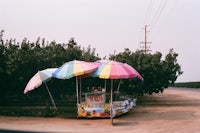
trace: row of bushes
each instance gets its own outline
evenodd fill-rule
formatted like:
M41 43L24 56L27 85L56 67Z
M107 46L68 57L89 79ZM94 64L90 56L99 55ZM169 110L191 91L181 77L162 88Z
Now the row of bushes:
M176 83L175 82L174 87L178 87L191 88L200 88L200 82L179 82L181 83Z

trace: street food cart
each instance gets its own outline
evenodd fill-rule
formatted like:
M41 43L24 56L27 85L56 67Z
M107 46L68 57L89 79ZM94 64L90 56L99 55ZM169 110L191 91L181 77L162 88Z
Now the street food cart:
M82 97L82 101L77 105L78 111L78 117L91 118L106 118L111 117L110 112L111 114L111 108L112 110L112 117L115 117L124 114L128 112L136 106L136 98L121 97L120 98L119 93L114 93L114 96L112 104L110 104L110 94L107 93L103 91L93 91L95 92L91 92L83 93ZM112 106L112 109L111 107L109 106Z
M46 82L53 77L60 79L69 79L75 76L76 80L76 87L77 107L77 111L78 117L94 118L103 118L110 117L111 121L111 124L113 124L113 118L128 112L136 106L136 98L127 97L123 97L119 95L119 86L117 90L117 93L113 92L113 80L116 79L130 79L134 79L136 78L142 81L144 80L142 76L131 66L126 63L119 62L115 61L105 60L101 60L94 62L90 62L74 60L65 63L60 67L56 69L51 70L50 72L46 70L40 72L33 76L25 88L24 93L25 93L38 87L44 82L47 88ZM78 78L85 75L89 75L93 77L97 77L101 79L110 79L111 83L110 89L110 93L106 92L106 84L104 85L105 89L98 90L92 89L94 91L79 94L79 90L81 91L81 87L79 89ZM56 110L57 110L55 104L51 95L50 96L51 98ZM48 92L50 93L47 87Z

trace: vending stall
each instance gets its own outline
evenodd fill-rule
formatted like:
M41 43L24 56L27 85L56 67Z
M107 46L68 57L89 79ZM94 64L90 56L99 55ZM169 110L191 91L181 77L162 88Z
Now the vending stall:
M97 91L95 92L88 92L83 94L83 96L82 100L78 105L78 117L93 118L102 118L111 117L111 108L112 110L112 117L115 117L123 114L128 112L136 106L136 98L120 97L119 95L117 99L113 99L113 101L111 105L110 100L110 94L101 91ZM112 106L112 109L111 107Z

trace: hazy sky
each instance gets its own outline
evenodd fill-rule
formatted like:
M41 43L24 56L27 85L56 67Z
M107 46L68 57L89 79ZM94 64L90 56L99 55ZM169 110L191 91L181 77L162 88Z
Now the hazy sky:
M164 58L170 49L173 48L175 52L179 53L178 62L182 67L184 74L179 77L177 81L179 82L196 81L200 81L199 74L200 76L200 0L0 0L0 30L4 29L5 31L3 39L8 39L15 38L20 43L25 36L28 40L36 42L37 37L45 38L48 42L54 40L58 43L67 43L70 38L74 37L76 42L83 47L88 47L90 44L92 48L96 48L96 53L99 53L100 57L108 56L116 50L116 53L123 52L124 48L128 48L133 52L141 48L142 44L140 42L144 41L144 25L148 25L147 30L148 28L147 40L153 43L149 44L152 53L158 51L162 53Z

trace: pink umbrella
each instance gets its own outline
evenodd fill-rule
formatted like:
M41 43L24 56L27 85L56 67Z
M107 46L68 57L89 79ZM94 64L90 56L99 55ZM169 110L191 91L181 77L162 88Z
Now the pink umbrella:
M134 76L135 74L134 78L137 78L141 80L142 82L144 79L133 67L126 63L123 64L133 73L135 73Z
M113 124L112 106L113 102L112 100L113 88L113 79L119 79L136 78L140 78L138 79L143 80L143 78L134 68L127 64L119 62L113 61L112 61L101 60L97 62L101 62L101 66L98 67L98 68L93 74L94 77L98 77L104 79L111 79L111 92L110 105L111 109L110 107L111 113L110 111L111 117L111 124Z
M39 87L41 84L46 82L52 78L52 73L58 69L56 68L50 68L40 71L38 71L29 81L24 90L24 94L28 93L27 92Z
M46 82L52 78L52 73L58 69L56 68L50 68L40 71L38 71L29 81L24 90L24 94L25 94L29 91L34 90L36 88L37 88L44 83L47 90L51 99L52 103L54 106L55 110L57 110L57 108L54 101L52 96L50 92L46 83Z

